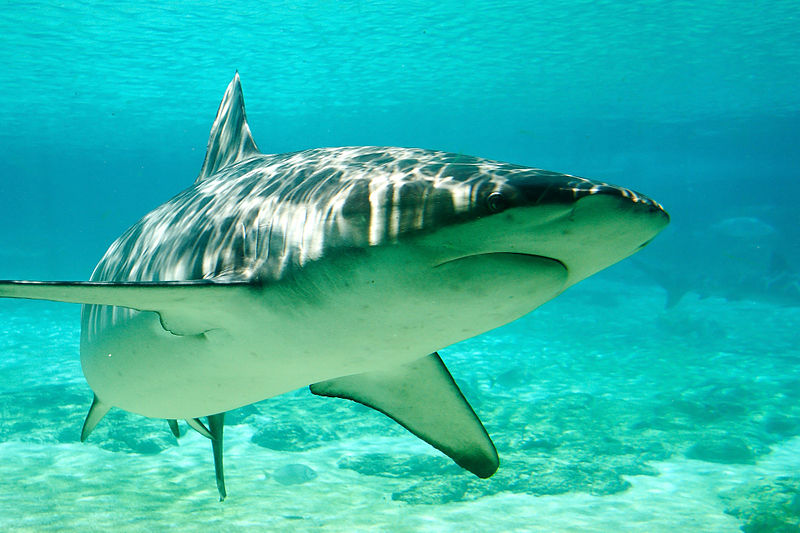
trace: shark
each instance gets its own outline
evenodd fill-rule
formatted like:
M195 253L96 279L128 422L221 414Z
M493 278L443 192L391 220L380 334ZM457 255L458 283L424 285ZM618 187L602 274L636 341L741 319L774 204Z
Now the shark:
M363 146L309 149L285 154L262 154L256 146L247 121L238 71L228 86L214 120L202 169L193 184L140 219L110 246L87 281L0 281L0 297L81 303L80 359L83 372L94 396L79 437L84 442L111 407L166 420L177 437L180 419L210 440L220 501L226 497L223 463L223 419L228 411L307 386L316 395L353 400L383 413L475 475L486 479L498 469L499 457L490 437L438 354L440 349L518 319L588 276L637 252L669 223L669 216L659 203L633 190L566 174L448 152L413 148Z

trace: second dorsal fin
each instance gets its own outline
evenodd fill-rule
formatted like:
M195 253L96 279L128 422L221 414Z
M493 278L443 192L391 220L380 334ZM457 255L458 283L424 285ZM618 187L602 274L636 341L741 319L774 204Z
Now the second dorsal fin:
M205 160L196 183L204 180L226 166L258 154L258 149L253 139L246 119L245 108L239 76L237 72L227 88L219 108L211 130Z

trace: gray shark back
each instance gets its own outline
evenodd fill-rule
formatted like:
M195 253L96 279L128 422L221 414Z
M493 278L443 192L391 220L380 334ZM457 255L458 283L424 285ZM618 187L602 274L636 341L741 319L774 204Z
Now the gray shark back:
M347 147L315 149L281 155L257 155L227 167L190 187L144 217L113 243L94 271L92 281L260 280L269 282L282 278L288 271L322 257L331 250L383 245L413 234L480 215L475 209L510 176L518 175L546 177L555 173L467 156L430 150L386 147Z

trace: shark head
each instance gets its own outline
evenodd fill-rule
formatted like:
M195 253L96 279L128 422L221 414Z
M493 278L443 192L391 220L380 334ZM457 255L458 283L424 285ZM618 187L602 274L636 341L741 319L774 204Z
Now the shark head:
M491 254L516 254L557 262L566 272L565 286L569 286L629 256L644 246L669 223L669 216L658 203L643 195L628 189L564 174L500 163L480 161L475 163L474 178L458 184L463 190L453 193L453 197L469 198L465 220L439 227L430 238L440 252L439 263L464 261ZM494 171L481 168L492 165L500 168Z
M317 260L306 265L304 271L316 279L293 285L320 290L320 299L338 302L337 321L384 323L383 334L393 330L414 331L416 340L430 340L417 348L431 351L517 319L581 280L635 253L668 224L669 216L658 203L632 190L565 174L462 155L397 148L360 147L347 156L347 161L359 161L351 179L339 179L336 186L313 185L315 197L305 200L329 216L312 218L322 221L306 235L320 235L313 241L327 243ZM286 299L295 302L317 302L306 294ZM340 247L343 234L349 237Z

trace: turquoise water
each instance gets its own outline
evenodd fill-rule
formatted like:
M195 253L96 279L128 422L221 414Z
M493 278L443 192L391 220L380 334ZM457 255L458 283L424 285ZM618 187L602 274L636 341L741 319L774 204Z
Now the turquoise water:
M235 69L241 73L251 129L262 151L275 153L319 146L394 145L444 149L597 178L641 190L666 205L674 222L644 252L577 286L517 323L441 351L445 361L498 445L502 467L489 481L476 480L380 415L361 407L297 391L230 414L226 434L227 501L217 502L209 444L196 433L175 442L162 422L113 411L84 445L76 441L91 395L78 364L78 306L0 300L0 528L15 530L250 530L738 531L794 531L800 528L800 376L797 325L800 318L800 240L796 207L800 129L800 10L795 2L544 2L358 2L130 4L76 2L6 4L0 18L0 279L86 279L107 245L141 216L191 183L199 170L217 104Z

